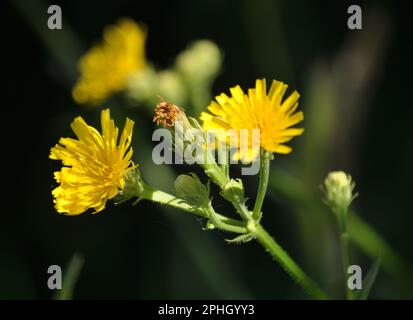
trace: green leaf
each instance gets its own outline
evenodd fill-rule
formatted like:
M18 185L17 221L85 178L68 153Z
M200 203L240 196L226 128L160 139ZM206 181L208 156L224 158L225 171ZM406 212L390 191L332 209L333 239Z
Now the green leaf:
M243 234L238 236L233 239L228 239L224 240L228 243L232 243L239 244L245 243L250 241L255 237L250 234Z
M362 290L358 291L355 297L356 300L367 300L368 297L372 287L375 281L380 268L381 262L381 258L382 257L378 256L373 263L364 280L363 281L363 286Z

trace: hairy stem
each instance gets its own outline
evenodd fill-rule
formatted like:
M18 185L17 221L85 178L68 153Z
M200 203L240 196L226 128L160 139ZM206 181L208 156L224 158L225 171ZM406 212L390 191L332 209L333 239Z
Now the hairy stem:
M239 226L228 223L223 220L222 221L211 205L211 203L209 203L206 209L207 214L214 226L219 229L230 232L239 233L243 234L248 232L248 230L243 226Z
M152 201L158 203L166 205L188 212L196 214L199 216L209 218L210 209L201 207L195 208L187 203L182 199L170 194L154 188L145 184L145 191L140 195L140 199L144 199ZM240 233L244 233L246 231L244 222L239 220L233 219L221 214L214 212L214 217L223 223L227 225L231 225L236 230Z
M267 232L259 223L253 222L252 221L246 225L251 234L255 236L257 240L270 254L284 269L309 295L316 299L328 299L328 295L300 268L288 254Z
M342 264L343 274L343 282L345 293L346 299L349 300L353 299L353 292L349 287L347 282L348 276L347 272L350 265L350 260L349 239L349 235L347 231L347 208L343 208L339 210L337 215L340 231L341 253Z

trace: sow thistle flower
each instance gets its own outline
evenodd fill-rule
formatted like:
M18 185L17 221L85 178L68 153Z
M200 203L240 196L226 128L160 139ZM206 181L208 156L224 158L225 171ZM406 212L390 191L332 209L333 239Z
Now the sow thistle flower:
M290 128L302 121L304 116L302 111L295 112L298 106L299 93L295 91L286 99L282 101L288 85L274 79L267 94L266 79L257 79L255 88L249 89L247 95L238 85L230 89L231 97L223 93L216 97L216 101L212 101L208 107L209 113L203 111L200 118L203 122L203 128L206 130L214 131L219 141L229 143L234 134L237 142L238 150L232 157L236 160L242 159L245 162L250 162L256 159L259 155L260 148L256 148L253 144L253 130L259 130L260 134L260 147L268 151L273 153L286 154L291 152L292 148L284 144L289 141L294 137L303 134L304 128ZM247 129L248 135L248 141L241 141L244 137L240 132ZM239 148L242 143L246 144L247 148Z
M72 94L75 101L81 104L97 104L103 101L111 95L122 90L126 87L129 76L144 69L146 65L145 56L145 49L146 31L132 20L124 18L115 25L107 27L104 31L102 43L94 46L80 59L79 64L80 78L73 88Z
M194 118L187 117L183 109L172 103L161 100L155 110L153 121L174 133L173 144L176 153L178 145L199 147L204 162L197 162L204 170L209 179L205 186L195 174L178 176L175 182L175 195L169 194L146 184L131 161L132 152L131 143L134 122L128 118L118 140L119 131L111 117L109 109L103 110L101 114L102 133L87 124L81 117L76 117L71 126L78 139L61 138L56 146L51 149L50 158L63 161L62 171L55 172L55 179L60 185L52 191L56 210L71 215L78 215L90 209L98 212L104 209L107 201L117 196L117 203L136 198L135 204L142 200L148 200L195 214L207 219L206 229L215 229L238 234L236 238L227 242L241 243L256 239L287 272L294 279L309 293L316 298L324 299L329 298L321 288L310 278L303 271L261 225L261 210L267 186L269 170L269 157L264 157L267 164L264 174L260 174L260 183L254 207L252 211L247 207L243 183L241 179L232 179L229 173L228 163L218 164L208 146L208 133L204 129L233 129L242 139L241 129L261 130L262 139L260 146L267 151L282 153L287 153L292 150L282 144L302 133L303 129L289 128L304 119L302 112L294 113L297 107L298 93L295 92L283 102L281 101L287 86L280 82L274 81L267 96L264 80L258 80L255 89L250 89L247 96L238 86L231 89L231 99L224 94L216 98L218 103L212 102L208 109L214 114L203 113L204 130ZM230 202L241 219L231 218L216 212L212 204L209 186L210 180L219 187L221 196ZM250 154L239 151L237 157L252 159ZM199 132L202 139L196 139ZM227 142L226 136L223 141Z
M101 112L101 122L102 134L88 124L79 116L72 122L71 127L78 139L68 138L61 138L58 144L51 148L50 159L61 160L64 165L61 170L54 173L54 177L60 185L52 191L56 210L60 213L65 213L71 215L78 215L91 208L97 213L105 208L106 202L116 196L125 184L125 176L134 168L131 159L133 151L130 147L134 122L127 118L120 139L118 139L119 130L115 125L114 120L110 118L110 112L108 108Z

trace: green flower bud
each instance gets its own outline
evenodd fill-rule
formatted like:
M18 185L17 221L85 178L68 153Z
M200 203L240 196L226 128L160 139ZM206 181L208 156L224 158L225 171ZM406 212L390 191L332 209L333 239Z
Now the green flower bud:
M209 80L215 78L221 68L222 60L222 55L220 50L214 42L207 40L198 40L200 41L193 42L187 49L180 53L176 59L176 68L186 76L190 82L194 81L197 82Z
M135 168L135 169L129 172L125 175L123 188L121 189L115 199L115 203L121 203L129 200L133 198L138 198L137 202L139 201L145 190L146 185L142 179L139 170Z
M224 186L222 189L221 193L223 197L230 201L237 199L237 201L245 202L244 193L244 189L243 184L241 179L230 179Z
M333 211L337 211L338 209L342 209L347 210L349 206L353 200L357 195L353 195L355 184L352 180L351 176L342 171L335 171L329 173L325 180L323 189L325 194L325 202L330 206Z
M187 102L193 110L194 114L200 113L211 100L211 89L212 83L220 71L223 59L221 51L215 43L207 40L200 40L194 42L178 55L175 61L174 69L181 75L185 85Z
M158 76L154 69L150 67L145 68L145 69L130 75L128 79L125 92L127 97L132 104L142 104L153 105L157 101L159 92Z
M196 174L191 173L191 175L187 175L183 174L178 176L174 182L174 186L177 196L181 198L189 204L196 207L202 207L208 205L210 200L209 195L209 188L203 184L199 179Z
M153 120L157 125L161 125L165 128L168 128L172 134L174 152L181 156L183 160L190 164L204 162L204 146L205 142L204 133L199 125L191 117L191 120L187 117L184 110L173 103L161 100L156 107Z

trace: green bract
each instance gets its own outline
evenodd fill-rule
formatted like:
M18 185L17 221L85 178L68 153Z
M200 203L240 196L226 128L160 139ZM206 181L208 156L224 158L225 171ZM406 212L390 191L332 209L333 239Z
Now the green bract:
M174 185L177 196L181 198L189 204L195 206L200 207L205 206L210 202L209 195L209 188L202 183L196 174L192 173L189 175L183 174L178 176L175 181Z

